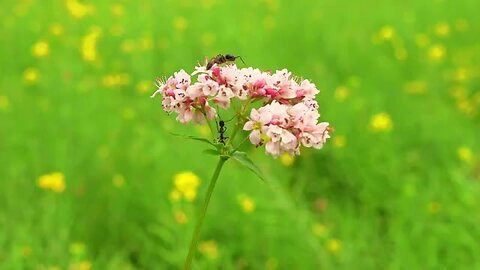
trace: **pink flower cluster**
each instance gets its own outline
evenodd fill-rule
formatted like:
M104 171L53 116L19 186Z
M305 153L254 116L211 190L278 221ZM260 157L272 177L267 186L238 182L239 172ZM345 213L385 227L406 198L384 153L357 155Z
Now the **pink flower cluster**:
M265 144L267 153L278 156L286 152L292 155L297 155L301 146L321 148L328 137L328 123L318 123L319 114L315 95L319 93L314 84L307 80L296 80L287 69L279 70L274 73L261 71L252 67L239 69L235 64L222 66L214 66L209 71L203 66L198 66L194 72L190 75L183 70L178 71L164 82L159 82L158 89L152 96L159 94L163 97L162 106L165 111L178 113L177 120L182 123L193 121L197 123L204 123L206 119L211 120L217 118L217 110L213 107L214 103L217 108L228 109L233 99L256 101L263 101L264 106L258 109L252 109L249 119L244 126L244 130L251 131L249 138L252 143L257 146ZM192 76L197 76L196 82L192 83Z

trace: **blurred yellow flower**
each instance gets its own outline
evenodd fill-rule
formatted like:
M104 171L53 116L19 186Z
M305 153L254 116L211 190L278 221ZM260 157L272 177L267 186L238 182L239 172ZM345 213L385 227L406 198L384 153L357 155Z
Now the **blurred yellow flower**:
M285 153L280 156L280 161L283 165L288 167L293 165L293 164L295 160L295 158L289 154L287 153Z
M49 53L49 44L45 41L38 41L37 44L36 42L32 48L32 53L35 57L40 58L47 56Z
M145 36L140 39L138 43L140 48L140 49L145 50L150 50L152 49L154 45L152 44L154 43L152 38L149 36Z
M407 82L404 86L404 90L406 93L413 94L421 94L425 93L427 89L427 85L425 81L418 80L416 81Z
M327 241L326 246L327 251L328 251L331 253L337 254L341 252L342 248L342 243L340 240L336 239L331 239Z
M175 202L180 200L182 195L178 190L174 189L169 193L169 197L171 201Z
M129 85L131 80L129 73L118 73L116 74L110 74L103 76L102 80L102 84L106 87L113 88Z
M458 148L457 153L459 159L464 162L469 163L473 162L474 158L474 157L473 153L471 149L465 146L462 146Z
M173 24L174 28L178 31L184 31L186 30L188 26L188 22L186 18L181 16L179 17L174 18Z
M203 241L199 243L198 248L200 252L201 253L208 258L212 260L214 260L218 258L218 246L216 241L212 240L207 240L209 241Z
M201 136L205 137L209 137L211 134L211 132L209 126L205 124L206 125L198 125L196 128L196 129Z
M0 96L0 110L7 110L9 106L10 102L9 104L9 98L6 96Z
M392 40L395 36L395 30L393 27L389 26L385 26L381 28L379 32L379 37L380 39L385 41Z
M77 0L66 0L66 5L67 9L73 17L80 19L92 13L93 11L93 7L94 6L90 5L83 4Z
M458 100L457 103L457 108L463 113L470 117L474 117L476 113L476 109L474 105L471 101L467 99L462 99L464 100Z
M255 209L255 202L249 197L243 194L238 196L238 201L243 211L248 214L248 213L252 213Z
M63 32L64 30L62 25L58 23L55 23L50 26L50 33L56 36L60 36Z
M71 270L90 270L92 269L92 265L90 261L81 261L79 262L71 263L68 269Z
M152 81L145 80L137 83L136 88L137 92L144 94L145 93L150 93L154 89L154 85Z
M466 81L469 77L469 71L465 68L458 68L453 74L453 79L457 81Z
M450 31L450 27L447 23L443 22L436 25L435 30L436 35L440 37L447 37L449 35Z
M188 222L188 218L186 214L182 211L176 211L175 214L175 219L177 223L182 224L186 224Z
M346 137L343 135L338 135L333 137L333 141L334 147L338 148L342 148L346 146Z
M387 113L382 112L382 113L377 114L372 117L370 122L370 126L373 131L378 132L390 131L392 129L393 125L391 118Z
M29 68L25 70L23 74L24 80L27 84L36 84L39 80L39 73L37 69L35 68Z
M312 227L312 231L315 236L319 237L323 237L327 236L328 230L327 226L326 226L323 224L319 223L315 223Z
M92 62L96 60L98 56L97 49L96 47L97 41L101 34L101 29L98 27L92 27L88 33L82 38L81 49L81 53L84 60L88 62Z
M50 190L55 192L60 193L64 191L66 187L65 185L65 181L63 173L57 172L52 172L54 173L47 174L40 176L37 182L38 186L43 189Z
M125 178L120 174L115 174L112 179L112 183L116 188L120 188L124 186L125 184Z
M417 34L415 37L415 42L419 48L424 48L431 42L426 34Z
M338 86L335 90L334 95L335 99L339 101L343 101L344 100L349 96L350 90L345 86Z
M427 209L428 213L433 214L437 214L441 209L441 205L437 202L433 201L428 204Z
M177 191L188 201L193 201L196 197L197 193L197 189L200 183L200 180L198 176L192 172L183 172L176 174L174 177L174 186Z
M125 40L121 43L120 47L121 51L125 53L130 53L134 51L135 49L135 44L133 40Z
M435 44L430 47L428 51L428 57L432 60L441 60L445 58L446 54L446 49L443 45L437 44Z
M113 15L120 17L123 16L125 11L123 5L118 3L115 3L111 5L111 10Z

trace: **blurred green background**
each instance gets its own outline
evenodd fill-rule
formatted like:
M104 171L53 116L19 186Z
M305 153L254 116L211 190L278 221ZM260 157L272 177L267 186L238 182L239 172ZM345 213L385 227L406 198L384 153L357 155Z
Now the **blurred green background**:
M160 99L150 100L156 76L168 76L182 68L191 73L197 62L220 53L240 54L249 66L272 70L285 68L314 82L320 90L321 121L328 121L336 129L323 150L304 149L301 157L273 159L254 147L246 149L268 177L265 184L232 161L227 163L212 198L196 260L196 269L480 269L480 142L480 25L478 0L367 1L207 0L147 1L3 0L0 5L0 269L179 269L184 260L200 204L217 159L202 155L203 145L171 136L169 132L205 136L207 128L180 124L162 111ZM191 185L192 200L184 199L174 187L175 177L184 177Z

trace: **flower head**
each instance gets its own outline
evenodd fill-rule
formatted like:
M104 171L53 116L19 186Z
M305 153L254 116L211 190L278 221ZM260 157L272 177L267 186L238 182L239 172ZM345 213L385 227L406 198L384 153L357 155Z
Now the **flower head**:
M264 145L267 153L277 157L285 153L292 155L299 155L301 146L308 147L321 148L329 136L328 123L318 121L320 116L315 98L319 91L314 83L305 79L299 79L286 69L278 70L274 72L267 72L251 67L239 68L234 64L221 65L215 64L208 68L199 64L190 75L184 70L176 72L166 80L157 80L157 90L151 97L162 96L162 107L164 111L177 114L177 120L182 123L187 123L192 121L196 123L205 123L217 118L219 109L226 110L230 108L233 101L242 104L242 111L236 115L240 125L243 125L243 130L250 131L249 138L251 143L258 147ZM260 101L264 104L259 108L252 108L247 118L243 113L255 101Z

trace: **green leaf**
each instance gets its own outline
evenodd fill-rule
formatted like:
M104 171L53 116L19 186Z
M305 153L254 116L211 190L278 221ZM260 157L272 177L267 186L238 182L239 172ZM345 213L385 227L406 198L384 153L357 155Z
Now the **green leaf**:
M212 149L207 149L201 152L203 152L203 153L211 155L217 156L221 155L219 151Z
M252 161L245 152L244 152L237 151L233 153L231 157L236 160L241 164L257 175L262 181L265 181L265 178L263 174L260 170Z
M216 144L212 143L210 140L200 137L192 136L188 135L184 135L173 133L169 133L172 135L183 138L187 139L200 141L208 144L215 147L216 148L218 148Z

